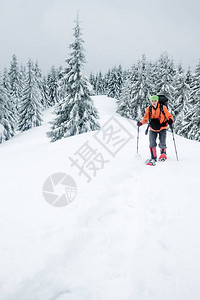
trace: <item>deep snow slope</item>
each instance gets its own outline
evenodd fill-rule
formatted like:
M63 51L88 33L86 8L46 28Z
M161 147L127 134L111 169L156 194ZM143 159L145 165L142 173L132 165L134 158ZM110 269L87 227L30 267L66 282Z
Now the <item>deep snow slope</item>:
M12 139L0 145L0 171L1 193L0 228L0 299L5 300L156 300L199 300L200 296L199 280L200 276L200 265L199 258L200 248L199 191L200 143L175 136L179 158L177 163L175 155L172 135L168 131L168 160L164 163L158 163L156 167L145 166L144 161L149 157L148 138L144 133L146 126L140 127L139 138L139 155L136 154L137 133L136 122L123 118L117 114L115 100L104 96L92 97L100 113L102 129L51 143L45 133L51 128L48 122L53 118L52 109L44 112L44 125L17 135ZM77 186L77 195L71 204L61 207L56 207L48 203L43 196L44 183L52 174L65 173L73 178ZM65 191L63 186L55 183L53 194L62 195Z

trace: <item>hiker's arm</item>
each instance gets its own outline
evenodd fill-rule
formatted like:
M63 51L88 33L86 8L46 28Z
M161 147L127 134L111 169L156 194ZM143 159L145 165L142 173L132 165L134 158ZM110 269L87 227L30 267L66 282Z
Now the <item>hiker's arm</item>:
M143 125L147 123L149 118L149 107L148 107L145 112L145 114L141 122L142 124Z
M163 106L164 112L166 116L166 117L169 121L170 117L173 121L173 117L169 112L166 106Z

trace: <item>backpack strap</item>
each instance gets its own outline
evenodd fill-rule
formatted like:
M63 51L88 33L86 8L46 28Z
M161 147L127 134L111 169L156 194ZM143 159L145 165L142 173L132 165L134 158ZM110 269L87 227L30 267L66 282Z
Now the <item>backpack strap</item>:
M149 108L149 122L150 122L152 111L152 105L150 105Z
M166 116L163 108L163 104L161 102L160 104L160 110L163 114L165 118L166 119L162 122L161 127L167 126L168 124L168 120Z
M152 111L152 107L150 104L149 109L149 117L147 129L145 131L145 135L149 134L148 133L149 128L150 124L150 122Z
M161 104L160 102L160 112L162 112L165 117L166 121L167 119L167 118L164 111L163 106L162 102Z

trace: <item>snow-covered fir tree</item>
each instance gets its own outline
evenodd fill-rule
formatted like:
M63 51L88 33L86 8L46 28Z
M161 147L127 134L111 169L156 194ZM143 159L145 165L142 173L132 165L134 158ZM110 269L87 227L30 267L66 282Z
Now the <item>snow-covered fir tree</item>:
M121 116L131 118L132 115L131 110L131 99L130 94L131 78L131 72L126 72L123 83L122 87L122 91L120 99L118 102L117 114L118 112Z
M11 128L11 135L12 137L15 133L15 129L17 124L17 116L15 114L15 103L13 97L11 93L10 79L9 77L7 68L4 69L4 70L2 82L4 88L7 96L8 97L7 106L7 107L9 111L9 115L8 113L9 118L8 118Z
M66 84L66 97L60 100L55 110L56 117L52 123L51 131L46 134L50 137L52 142L62 138L63 137L67 137L83 133L90 131L99 129L100 127L98 120L98 113L90 96L90 93L88 88L88 84L84 75L83 77L82 70L85 62L85 58L83 44L84 42L81 37L81 32L78 18L77 16L76 25L74 31L74 42L68 47L71 49L70 58L66 59L67 65L63 75L64 81Z
M181 65L179 65L176 73L175 80L174 102L174 128L176 133L180 133L179 132L182 128L182 124L184 117L187 113L189 109L188 101L190 93L190 88L188 84L186 82L186 75L185 75Z
M120 99L121 92L123 81L123 77L121 65L118 68L116 67L113 68L110 73L108 80L108 85L107 90L108 88L107 96L112 98L119 99Z
M38 62L37 60L35 64L33 64L33 69L35 73L35 78L39 88L40 88L42 79L42 73L38 63Z
M109 68L108 72L104 75L104 83L105 95L107 95L109 90L109 83L111 74L111 70Z
M158 89L157 92L159 94L165 95L168 99L169 100L168 104L168 108L169 108L171 113L174 115L174 77L176 73L175 71L174 64L173 60L169 58L167 54L166 53L161 55L158 61L158 71L159 77L157 82L156 85Z
M154 95L158 94L160 88L159 87L159 66L158 61L154 62L149 62L148 70L149 86L149 91L150 95Z
M179 130L179 133L184 136L190 139L194 139L195 140L200 141L200 60L198 64L196 67L194 75L192 77L191 89L189 98L188 103L190 106L190 108L184 117L181 130Z
M131 84L130 88L131 106L131 110L132 118L135 119L141 119L145 112L145 110L149 104L149 99L150 95L149 91L150 89L150 82L148 76L148 69L145 56L143 56L141 60L132 68Z
M143 98L141 102L141 108L140 106L141 114L143 116L147 107L148 106L150 105L149 101L150 97L150 90L151 92L153 88L152 85L152 81L150 78L150 73L149 69L150 67L148 63L145 55L142 55L142 58L140 62L139 63L140 69L139 67L140 73L140 77L141 83L140 81L141 89L141 93Z
M190 67L189 67L187 72L186 75L186 82L189 86L189 88L192 82L192 76Z
M23 91L23 96L19 104L19 115L18 128L20 131L24 131L29 129L33 127L40 126L42 122L42 118L41 115L42 108L40 100L40 96L41 96L36 77L34 68L33 63L29 59L27 66L27 73Z
M45 103L45 95L43 93L43 85L42 80L43 80L42 76L42 72L39 66L38 61L35 61L37 62L33 64L33 70L35 74L35 79L38 86L39 94L40 95L39 98L40 98L39 100L41 104L42 107L44 103Z
M47 83L46 77L44 75L41 83L41 88L42 100L41 104L43 108L43 110L44 110L51 106L51 103L49 93L49 89Z
M27 71L26 70L26 66L25 66L21 64L20 69L20 80L21 84L20 91L20 98L22 97L24 85L26 79L26 75Z
M10 80L11 94L15 102L15 107L17 112L18 107L18 104L21 97L22 91L22 87L21 74L18 65L18 63L16 55L14 54L12 57L12 59L10 67L8 74L10 78Z
M194 105L191 110L188 111L184 117L182 124L182 126L178 132L181 136L182 135L187 138L192 139L199 141L200 141L200 100L196 98L196 100L194 104L192 105Z
M10 77L9 77L7 68L5 68L4 71L2 81L3 87L5 88L7 95L9 99L9 107L13 116L13 121L16 126L17 119L15 118L17 117L16 110L16 104L15 99L12 94L10 81Z
M54 66L53 67L52 65L51 70L47 76L47 84L49 91L49 98L51 105L52 106L53 106L57 103L58 103L59 98L58 93L58 87L59 73L62 74L60 73L62 72L58 72ZM62 76L61 79L59 80L62 80Z
M89 77L89 81L93 88L95 95L96 93L96 78L93 72L91 72Z
M98 95L104 95L105 93L105 84L103 76L101 72L101 70L98 74L97 72L95 83L95 94Z
M119 105L120 106L118 110L119 113L124 116L131 117L132 119L136 119L138 115L139 106L137 102L138 101L133 101L135 94L135 87L139 79L139 72L138 65L136 64L132 65L132 66L128 76L125 81L125 82L123 86L123 97L120 102ZM123 102L123 101L125 101L124 105ZM123 107L123 111L122 113L122 109ZM125 99L124 97L125 95Z
M15 132L15 124L16 122L14 114L12 108L13 103L11 100L10 89L9 78L7 72L5 68L3 79L4 80L0 82L0 143L9 139L14 136Z
M3 76L1 76L0 81L1 85L2 83L3 85L6 89L9 94L11 95L11 90L10 79L8 75L8 71L7 68L4 68Z

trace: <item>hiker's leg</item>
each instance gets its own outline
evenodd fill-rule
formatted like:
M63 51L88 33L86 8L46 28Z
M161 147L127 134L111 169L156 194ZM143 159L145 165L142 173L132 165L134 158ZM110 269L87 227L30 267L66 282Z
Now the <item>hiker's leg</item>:
M149 132L149 144L151 156L151 158L157 160L156 146L157 146L156 140L157 136L157 132L155 132L151 130Z

